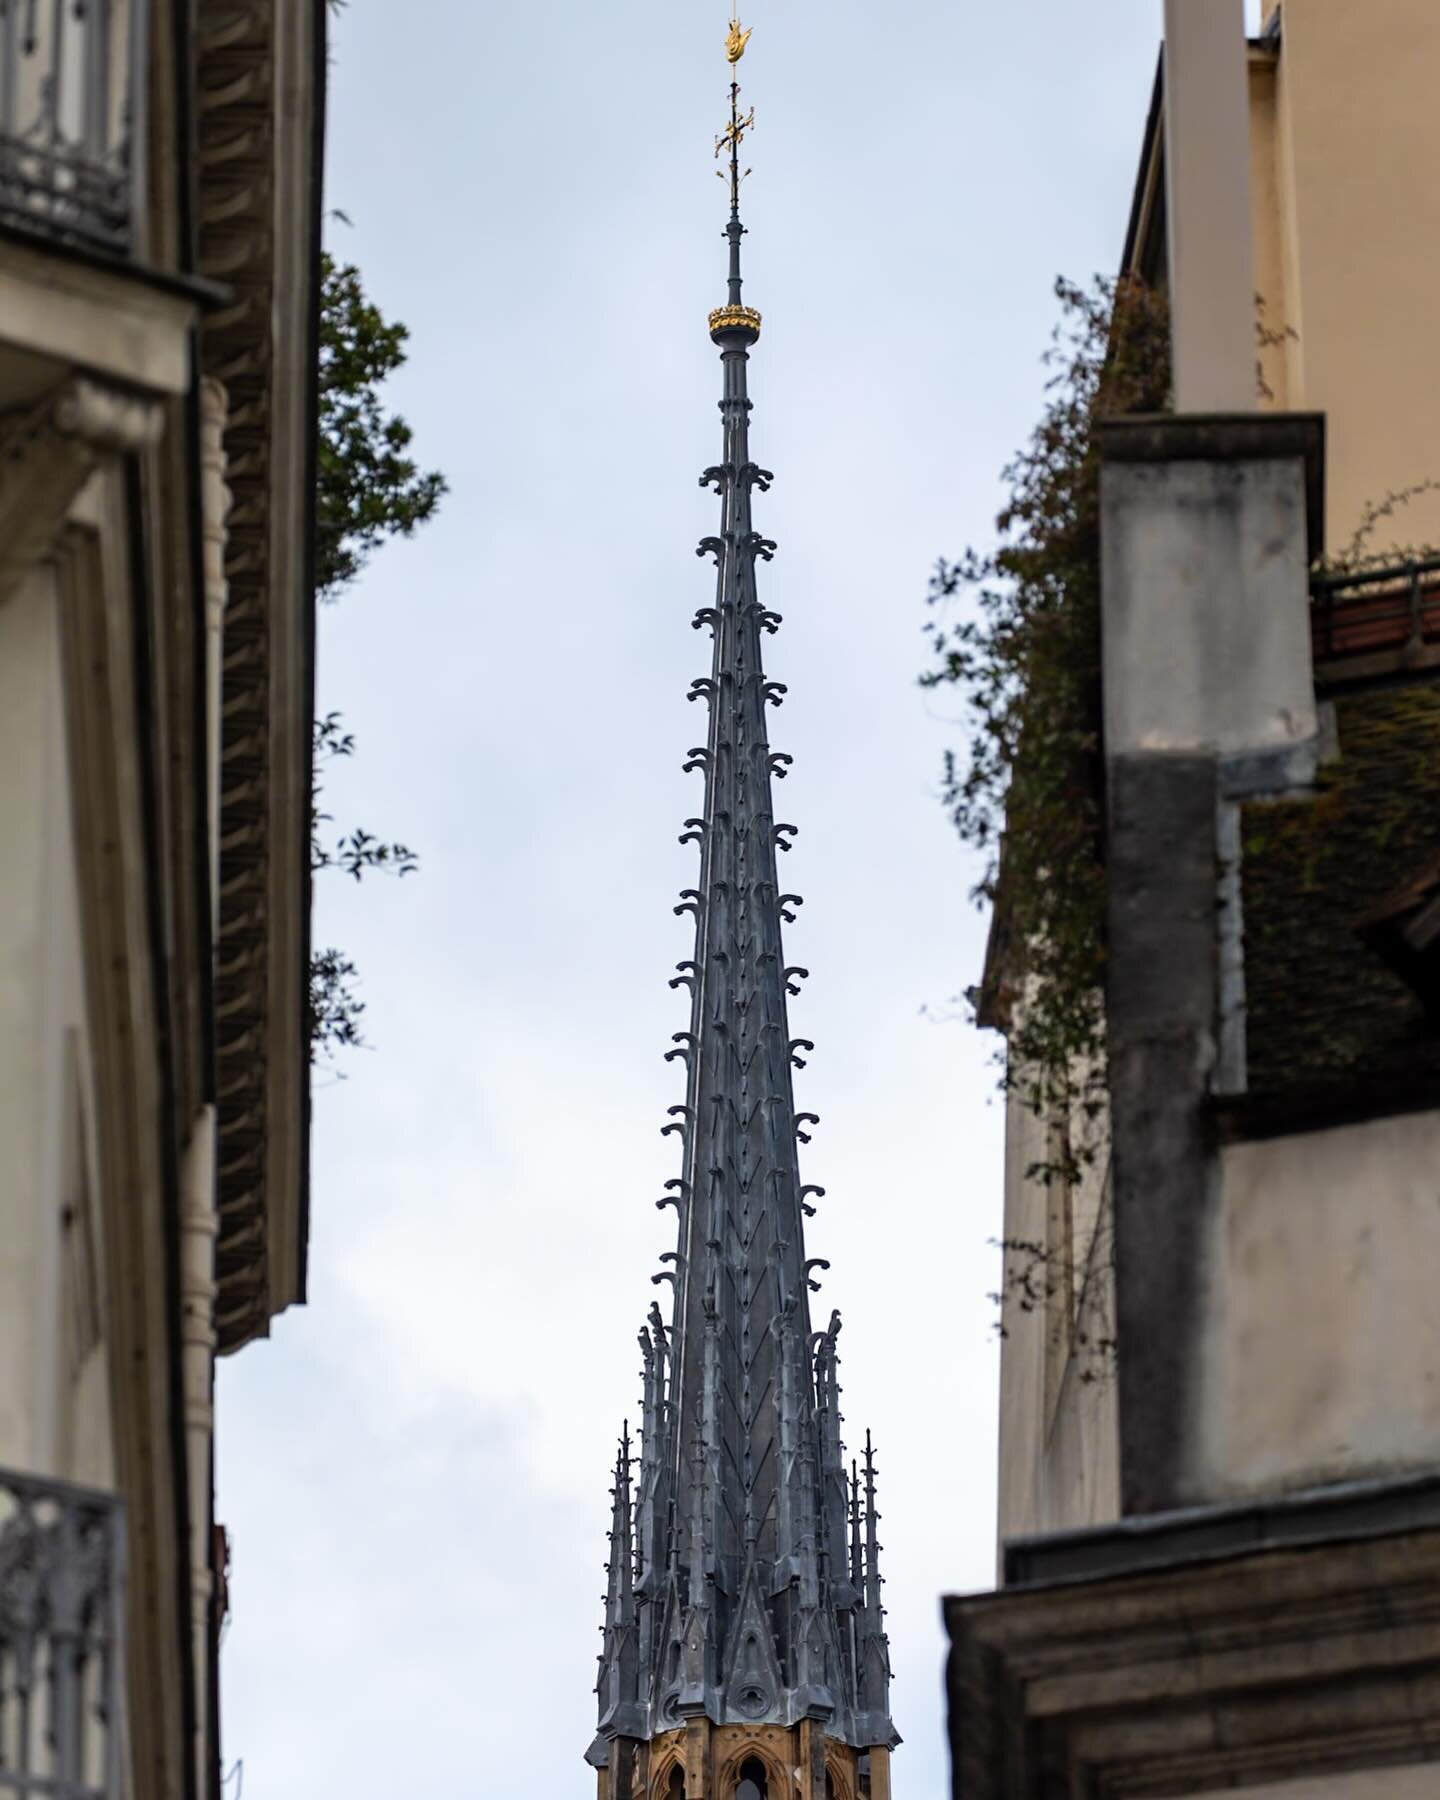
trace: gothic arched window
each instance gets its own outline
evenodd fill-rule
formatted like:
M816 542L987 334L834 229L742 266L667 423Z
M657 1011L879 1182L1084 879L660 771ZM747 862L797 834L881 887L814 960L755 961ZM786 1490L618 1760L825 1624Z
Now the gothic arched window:
M736 1800L768 1800L768 1787L765 1769L762 1763L753 1758L748 1760L741 1766L739 1783L736 1793Z
M675 1765L670 1772L665 1791L665 1800L684 1800L685 1792L685 1778L684 1771L679 1765Z

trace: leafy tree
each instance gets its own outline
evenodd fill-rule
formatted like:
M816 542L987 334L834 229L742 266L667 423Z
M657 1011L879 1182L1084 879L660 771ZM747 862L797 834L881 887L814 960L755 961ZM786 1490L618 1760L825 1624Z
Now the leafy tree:
M365 294L357 268L326 255L323 260L320 348L318 554L317 587L321 598L332 601L353 581L376 548L389 536L410 534L433 516L447 488L442 474L422 471L408 453L414 434L402 416L386 413L378 391L382 383L405 363L408 328L388 322Z
M317 522L317 594L332 602L356 578L376 549L390 536L409 535L433 516L447 488L442 474L422 471L409 453L413 433L403 418L386 410L379 392L382 382L406 362L407 327L388 322L365 294L357 268L326 255L322 264ZM334 820L320 809L321 773L331 759L353 755L355 741L336 712L314 721L315 798L311 841L311 871L337 870L358 880L371 871L409 875L418 865L414 851L359 828L327 835ZM309 988L311 1055L314 1060L363 1043L357 966L341 951L330 946L312 953Z

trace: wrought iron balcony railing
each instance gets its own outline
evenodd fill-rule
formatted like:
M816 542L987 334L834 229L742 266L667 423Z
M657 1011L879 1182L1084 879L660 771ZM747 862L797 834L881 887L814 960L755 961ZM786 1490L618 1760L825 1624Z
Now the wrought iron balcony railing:
M0 0L0 218L70 241L124 254L131 249L144 134L141 113L145 67L145 0Z
M125 1737L123 1711L123 1507L115 1496L0 1470L0 1800L122 1800L121 1756Z

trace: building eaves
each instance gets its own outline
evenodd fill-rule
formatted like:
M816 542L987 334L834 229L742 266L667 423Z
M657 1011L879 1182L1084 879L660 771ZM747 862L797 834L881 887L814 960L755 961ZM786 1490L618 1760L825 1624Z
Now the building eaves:
M307 1224L309 1092L308 1021L309 877L314 596L313 539L316 393L314 384L320 197L319 124L324 82L324 5L297 12L273 0L200 0L196 30L199 260L201 274L230 285L233 302L211 316L202 337L202 365L227 393L226 461L232 503L228 523L216 982L216 1080L220 1141L217 1327L222 1352L267 1332L272 1315L304 1297Z
M1122 276L1138 274L1137 259L1143 249L1147 226L1157 205L1163 206L1163 143L1164 55L1162 50L1157 60L1150 105L1144 133L1120 269Z
M1163 46L1159 53L1120 265L1121 276L1137 277L1157 286L1166 282L1167 217L1165 124L1165 67ZM1248 40L1251 60L1272 63L1279 55L1281 40L1279 11L1275 12L1262 35Z
M1225 1520L1186 1519L1189 1535L1208 1539L1191 1559L945 1601L944 1614L951 1645L947 1677L955 1800L1038 1800L1064 1793L1131 1797L1248 1791L1262 1784L1293 1782L1298 1793L1330 1787L1329 1776L1433 1765L1440 1759L1434 1620L1440 1595L1440 1532L1432 1523L1394 1529L1409 1508L1426 1517L1423 1495L1404 1494L1378 1529L1318 1542L1243 1543L1234 1554L1219 1553ZM1130 1548L1105 1526L1094 1534L1097 1550ZM1356 1506L1385 1509L1383 1498L1356 1496Z

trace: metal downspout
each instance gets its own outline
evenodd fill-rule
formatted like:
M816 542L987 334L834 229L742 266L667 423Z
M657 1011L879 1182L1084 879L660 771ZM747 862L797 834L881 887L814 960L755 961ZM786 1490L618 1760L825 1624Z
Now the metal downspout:
M217 1112L213 1103L203 1106L193 1122L184 1157L181 1190L182 1369L190 1501L190 1583L194 1655L197 1793L207 1795L212 1787L208 1758L214 1596L212 1458L214 1404L217 1201ZM224 562L229 495L223 439L228 400L222 385L208 377L200 382L201 511L205 636L205 744L212 945L218 941L221 713L224 618L227 596Z

